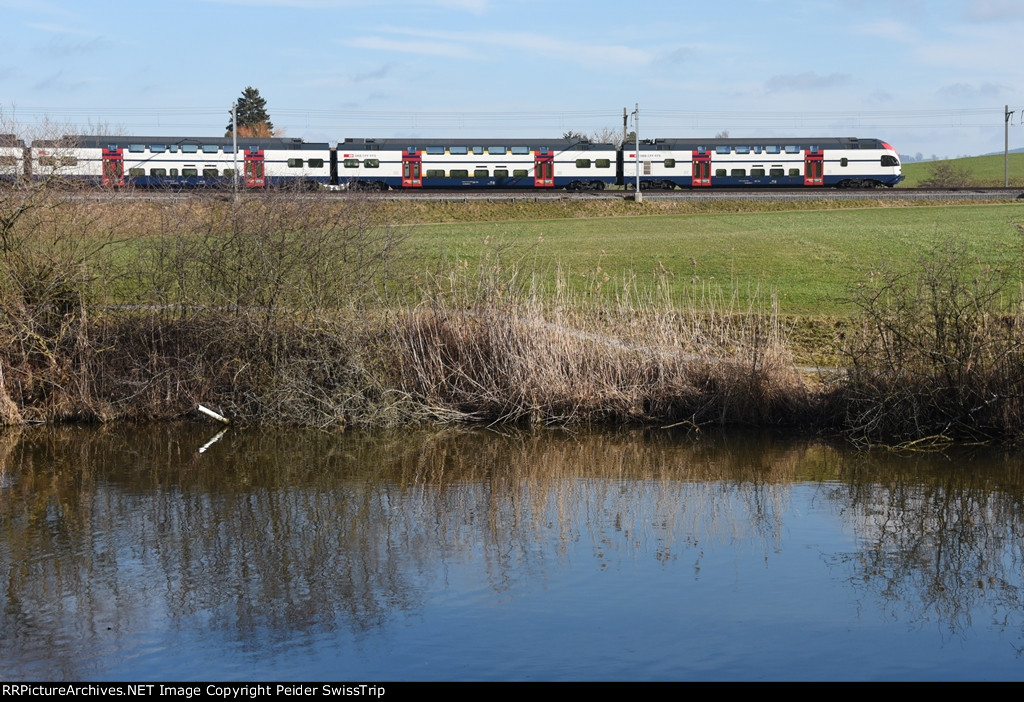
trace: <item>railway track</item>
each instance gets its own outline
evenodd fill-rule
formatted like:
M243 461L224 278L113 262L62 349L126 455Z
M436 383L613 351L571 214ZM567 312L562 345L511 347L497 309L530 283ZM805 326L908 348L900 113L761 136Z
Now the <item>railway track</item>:
M643 190L642 195L645 201L814 201L818 200L833 201L979 201L1020 200L1024 205L1024 188L969 188L951 189L929 188L901 188L857 189L745 189ZM374 200L395 200L457 202L524 202L608 200L632 199L633 191L616 190L575 192L560 190L529 190L521 189L461 191L417 189L351 193L340 192L294 192L295 199L342 199L350 197ZM72 196L84 200L96 201L125 199L159 201L205 197L226 199L232 196L230 191L221 189L172 191L139 189L129 190L83 192ZM252 191L242 193L251 195Z

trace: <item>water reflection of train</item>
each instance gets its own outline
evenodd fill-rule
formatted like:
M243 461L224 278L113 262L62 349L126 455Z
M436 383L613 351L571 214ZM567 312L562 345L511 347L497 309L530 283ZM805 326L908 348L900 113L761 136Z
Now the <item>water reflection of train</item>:
M638 158L635 144L591 143L585 140L480 138L476 139L345 139L334 146L287 138L238 138L236 149L230 137L77 136L34 141L27 147L12 135L0 135L0 177L64 178L103 186L184 187L232 185L236 172L242 187L257 188L290 185L332 189L507 188L597 190L612 186L634 187L638 168L641 188L891 187L903 179L898 153L884 141L864 138L662 139L640 141Z

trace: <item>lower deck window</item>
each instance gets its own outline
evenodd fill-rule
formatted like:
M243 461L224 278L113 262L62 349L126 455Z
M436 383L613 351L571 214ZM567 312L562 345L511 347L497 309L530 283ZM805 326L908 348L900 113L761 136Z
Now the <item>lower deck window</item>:
M513 169L513 176L516 178L526 178L529 174L528 170L524 169Z
M474 169L474 177L482 179L489 177L489 173L488 169Z
M465 169L454 169L450 171L450 177L455 178L464 178L468 177L469 172Z
M442 169L428 169L426 172L426 178L441 178L445 177L445 171Z
M203 168L203 176L212 178L213 177L218 177L219 173L217 168Z

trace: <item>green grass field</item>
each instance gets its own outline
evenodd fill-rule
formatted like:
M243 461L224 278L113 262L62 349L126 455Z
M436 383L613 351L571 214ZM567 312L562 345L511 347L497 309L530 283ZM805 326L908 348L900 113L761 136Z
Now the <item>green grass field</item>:
M765 300L770 292L776 294L783 314L818 316L848 315L851 311L851 289L881 266L910 270L932 249L952 241L961 242L970 261L1000 267L1024 265L1024 244L1014 222L1024 225L1024 204L958 206L894 207L813 211L753 212L432 224L415 225L411 239L415 270L425 273L463 269L470 272L500 268L504 275L538 273L547 286L553 286L559 272L575 289L584 290L600 285L606 293L631 280L642 290L666 279L677 294L709 285L748 299L755 290Z
M905 179L898 187L917 187L931 176L936 165L946 163L958 168L963 168L968 174L972 185L984 187L1000 187L1004 185L1004 155L991 155L948 160L903 164ZM1009 155L1009 169L1010 185L1014 187L1024 187L1024 153L1014 153Z

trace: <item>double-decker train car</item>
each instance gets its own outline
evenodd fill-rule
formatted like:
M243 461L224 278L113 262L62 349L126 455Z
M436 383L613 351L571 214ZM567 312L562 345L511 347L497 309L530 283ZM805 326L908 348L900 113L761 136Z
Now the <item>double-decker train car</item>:
M539 188L602 189L617 182L617 151L614 145L555 139L485 139L346 139L337 146L337 186L344 189L431 188Z
M888 144L876 139L843 138L777 139L660 139L640 142L638 159L635 144L625 144L623 150L623 179L627 185L635 180L639 161L641 188L784 187L863 187L894 186L903 179L898 153Z
M0 135L0 180L26 173L43 180L52 176L103 186L175 187L230 186L236 178L246 188L285 186L324 187L337 190L442 188L451 189L517 188L583 190L613 186L636 187L638 168L640 189L780 187L892 187L903 179L898 153L884 141L864 138L656 139L618 146L581 140L481 138L477 139L347 138L333 146L288 138L238 138L236 154L230 137L73 136L32 142L30 149L11 135Z
M28 165L26 158L27 152L24 141L11 134L0 134L0 182L17 182L26 176Z
M38 178L58 177L102 186L176 187L231 186L238 168L241 182L252 188L288 185L327 186L331 181L332 151L328 143L306 143L299 139L273 138L238 138L238 154L230 137L67 136L57 140L36 140L31 145L33 175Z

